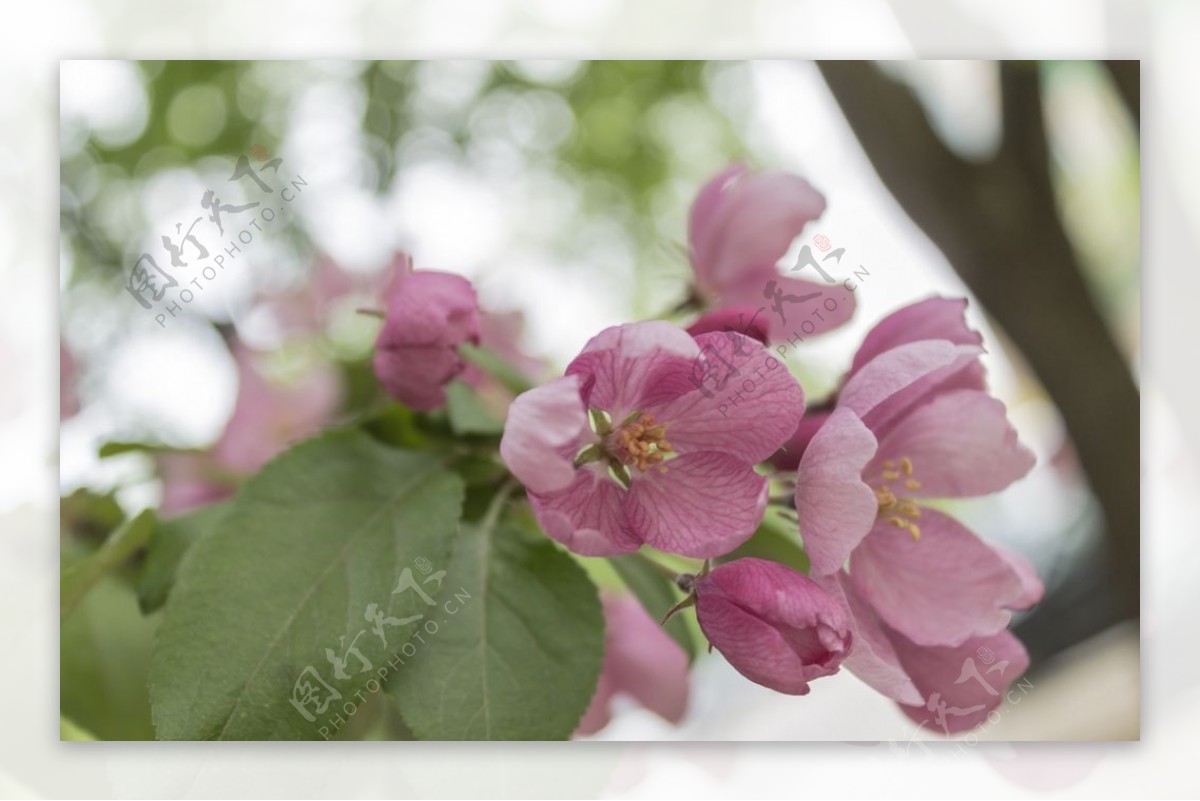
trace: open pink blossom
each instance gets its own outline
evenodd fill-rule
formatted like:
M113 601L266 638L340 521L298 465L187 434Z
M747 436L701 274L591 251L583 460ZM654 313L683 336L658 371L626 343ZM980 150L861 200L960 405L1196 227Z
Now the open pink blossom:
M630 596L605 593L602 597L606 628L604 662L595 694L575 733L579 735L593 734L606 726L611 719L613 697L626 694L671 723L678 723L686 711L688 700L688 657L684 651L645 610L637 600Z
M1019 640L1010 631L1002 630L989 635L973 637L957 645L919 645L887 625L857 591L845 573L836 573L815 579L840 601L846 611L854 644L844 663L847 669L873 688L897 702L908 716L923 727L947 734L969 730L980 724L1003 702L1007 690L1029 667L1028 655ZM1027 583L1030 599L1035 600L1041 588L1035 577Z
M526 487L533 510L546 533L576 553L592 556L628 553L646 543L662 551L703 558L725 554L749 538L763 517L769 485L754 469L795 429L803 410L803 391L789 372L756 341L737 333L709 333L693 338L680 328L665 322L643 322L608 328L593 338L567 368L566 375L520 395L510 407L500 448L504 461ZM729 378L733 368L749 385L734 402L711 391Z
M825 200L806 180L789 173L752 173L739 163L720 172L701 189L693 203L689 221L690 254L698 293L721 308L744 307L761 311L774 339L784 338L802 330L805 335L814 335L836 328L850 318L856 305L853 293L839 282L812 281L780 275L777 266L805 225L819 217L825 208Z
M778 563L755 558L742 558L720 565L694 581L696 615L704 635L738 672L759 684L786 694L807 695L810 681L836 673L852 642L844 608L831 594L810 579Z
M960 345L982 346L982 336L970 327L965 320L966 299L934 296L908 305L886 316L869 331L853 358L851 366L840 382L842 387L873 358L890 349L915 342L930 340L941 340ZM812 438L830 415L836 403L837 392L832 397L809 407L796 432L770 461L779 470L795 470ZM959 388L985 389L983 369L977 358L955 363L950 369L935 373L926 383L948 382Z
M1009 625L1012 610L1028 607L1040 597L1040 585L1029 566L1016 556L986 544L950 516L923 505L926 499L972 497L997 492L1028 473L1035 457L1019 443L1001 402L976 387L980 374L973 370L980 348L943 339L911 341L881 351L856 369L838 395L837 407L813 437L798 467L796 498L801 533L816 576L826 576L848 568L849 580L860 597L888 626L918 645L957 646L974 637L995 635Z
M388 291L384 325L377 339L373 365L376 376L391 395L415 410L428 411L441 407L446 401L444 385L461 374L467 366L457 350L464 342L478 343L480 334L478 303L474 289L468 280L458 275L433 271L416 271L406 264L399 266L392 284Z

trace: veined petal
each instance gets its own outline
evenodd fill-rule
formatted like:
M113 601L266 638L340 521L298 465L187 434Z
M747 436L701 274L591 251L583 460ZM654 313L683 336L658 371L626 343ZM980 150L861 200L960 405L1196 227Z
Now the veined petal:
M836 673L851 643L845 611L835 598L813 581L777 563L753 558L742 558L721 565L696 581L696 608L699 624L712 645L721 652L736 670L757 683L787 694L807 694L810 680Z
M514 475L532 492L539 494L553 493L568 487L575 479L574 457L589 430L587 416L580 394L580 379L576 376L565 376L523 393L514 400L509 409L500 446L501 456Z
M722 452L687 453L664 463L665 473L653 467L645 473L635 474L625 500L625 507L630 528L637 538L662 551L698 558L722 556L748 540L762 520L768 496L768 483L765 477L758 475L748 463Z
M576 471L575 481L568 487L556 493L541 495L529 492L529 501L539 523L547 535L559 542L574 553L584 556L611 556L633 552L643 543L630 529L622 504L625 491L593 464Z
M1010 686L1028 670L1029 658L1024 646L1011 632L1001 631L988 636L973 638L955 647L922 647L893 632L892 639L902 664L925 700L924 704L902 706L902 711L921 727L946 734L966 731L979 725L1003 702Z
M845 573L839 571L825 576L813 576L815 581L841 603L847 612L849 629L852 636L852 647L844 662L845 667L861 680L882 694L902 704L917 705L923 703L923 698L902 666L886 631L873 610L858 595Z
M982 346L982 335L968 326L964 315L968 304L965 298L932 297L904 307L886 316L870 330L855 355L850 372L855 373L873 359L887 351L902 345L925 340L942 340L961 345Z
M689 213L688 235L692 261L700 278L701 264L706 268L713 263L712 239L717 227L714 223L715 216L722 203L722 197L728 186L746 172L746 165L739 163L735 163L720 171L707 182L696 195Z
M786 471L796 470L803 456L812 440L832 414L826 409L808 407L797 429L778 451L770 457L770 462L776 469Z
M956 345L944 340L928 340L899 346L878 356L849 378L839 394L838 405L852 409L881 440L892 425L919 404L931 397L932 393L977 362L982 350L976 346Z
M594 336L567 368L566 376L579 375L586 405L607 411L616 421L649 405L663 403L693 390L694 386L687 377L700 350L696 343L681 327L662 321L648 321L611 327Z
M1018 441L1017 434L1008 421L1004 404L983 392L972 390L959 390L946 393L940 392L896 421L880 444L878 453L866 472L869 482L883 471L883 461L909 458L920 486L903 490L905 495L930 498L971 497L989 494L1003 489L1028 473L1035 463L1035 456Z
M784 276L771 264L744 272L722 292L721 307L753 307L759 311L756 321L766 325L770 342L781 344L796 337L805 338L821 334L840 326L851 318L856 308L855 294L842 283L829 283Z
M795 500L803 542L811 561L813 574L821 575L840 571L852 552L870 532L878 514L878 502L873 489L862 481L862 471L876 452L876 439L852 411L840 407L829 418L809 443L798 468Z
M919 539L881 519L850 557L850 575L856 591L874 608L884 622L919 645L957 645L973 637L991 635L1009 625L1013 605L1026 596L1025 583L1005 557L951 517L924 507L915 523L920 527Z
M807 223L819 217L825 208L824 198L804 179L789 173L738 174L723 181L720 192L715 201L706 196L701 219L695 219L693 246L694 267L700 283L718 292L735 281L747 270L762 266L772 266L786 254L791 244Z
M694 380L693 391L662 405L648 408L659 422L665 425L667 439L678 452L720 451L752 464L765 460L775 452L797 428L804 410L803 390L787 368L758 342L742 334L713 332L694 337L699 349L699 359L689 366L689 377Z

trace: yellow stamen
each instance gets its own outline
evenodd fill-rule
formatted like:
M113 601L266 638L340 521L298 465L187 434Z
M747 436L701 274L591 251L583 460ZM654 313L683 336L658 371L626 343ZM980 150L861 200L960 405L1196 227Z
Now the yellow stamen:
M920 528L914 521L921 517L920 509L915 500L911 498L896 496L887 483L875 489L878 506L881 513L887 512L886 520L888 524L908 532L915 540L919 540L921 533ZM884 461L881 477L885 482L898 480L905 476L904 487L910 490L920 489L921 483L913 476L914 466L910 457L903 457L898 460L899 470L896 470L897 461L889 459Z
M661 464L669 453L673 452L673 447L665 438L666 426L657 424L652 415L643 413L620 427L616 433L614 455L621 463L634 467L643 472L652 466L658 466L659 472L666 472L666 466Z

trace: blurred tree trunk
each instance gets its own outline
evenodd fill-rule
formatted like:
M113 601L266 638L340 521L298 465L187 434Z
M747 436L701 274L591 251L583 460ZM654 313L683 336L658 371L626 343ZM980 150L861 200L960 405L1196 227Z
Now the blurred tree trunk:
M1115 609L1120 616L1136 617L1139 607L1140 541L1139 394L1129 368L1091 296L1057 208L1052 184L1037 64L1005 61L1000 65L1004 133L997 153L987 162L967 162L948 150L931 127L921 105L906 86L890 78L869 62L819 62L820 70L883 183L943 253L981 303L1016 344L1058 408L1104 518L1107 561L1116 580ZM1137 125L1137 62L1107 65Z

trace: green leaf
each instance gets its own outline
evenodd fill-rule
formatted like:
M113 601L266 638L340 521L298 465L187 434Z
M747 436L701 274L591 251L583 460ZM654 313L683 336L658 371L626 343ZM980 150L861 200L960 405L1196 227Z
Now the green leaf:
M62 575L60 583L60 616L65 619L80 602L84 596L102 577L121 564L146 543L155 525L155 516L153 510L146 509L111 533L102 546L94 553L65 571Z
M311 739L335 736L379 686L380 672L429 608L419 592L406 591L422 585L411 569L430 570L445 565L461 512L462 483L432 455L390 449L355 429L329 432L286 451L248 481L214 529L199 541L181 565L177 582L167 601L151 667L150 690L155 725L160 739ZM373 612L385 620L376 634Z
M107 576L98 581L71 616L62 622L59 637L59 698L61 715L94 739L111 740L154 740L147 686L153 636L160 618L143 616L138 608L134 592L127 582L116 576ZM64 729L60 735L62 739L77 739Z
M563 740L575 730L594 693L603 657L604 627L598 593L581 567L542 535L532 539L512 525L493 526L486 522L465 528L456 545L449 577L438 607L445 613L438 632L394 676L388 688L409 728L421 739L452 740Z
M660 622L668 610L683 598L683 594L670 579L658 571L642 557L636 554L607 559L626 586L638 599L651 617ZM664 625L664 629L683 649L691 662L698 655L698 646L687 625L685 616L676 614Z
M763 522L748 541L720 560L725 562L744 557L754 557L779 562L803 574L808 574L810 563L806 553L800 543L800 539L795 522L779 515L770 507Z
M210 532L229 508L231 502L220 502L205 506L175 517L159 521L150 536L145 560L142 565L137 585L139 604L143 612L148 614L158 609L164 604L175 581L179 565L191 547L201 538Z
M498 435L503 429L503 421L498 419L483 403L473 389L461 381L456 380L447 384L445 388L447 399L447 413L452 430L461 435L471 434Z

